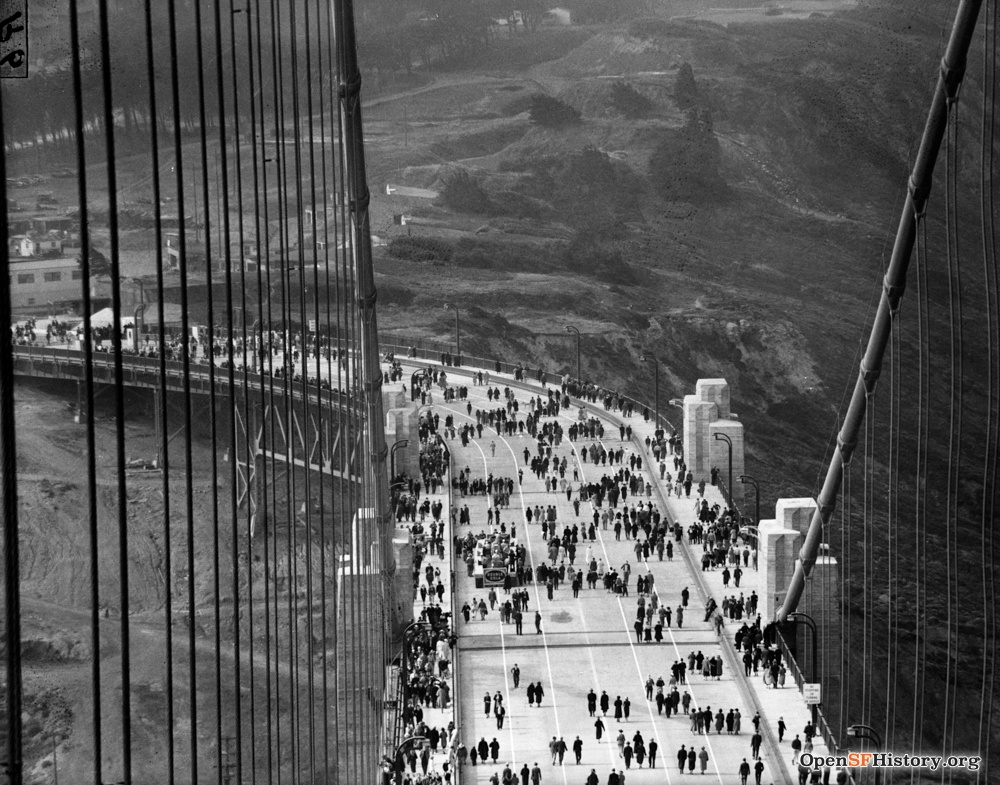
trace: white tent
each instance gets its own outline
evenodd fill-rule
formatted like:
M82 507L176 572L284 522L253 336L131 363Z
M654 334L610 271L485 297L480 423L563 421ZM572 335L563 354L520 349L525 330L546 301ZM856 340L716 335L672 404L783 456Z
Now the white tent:
M113 309L109 307L101 310L93 314L90 321L92 327L107 327L113 325ZM121 320L123 323L132 321L131 317L127 319L123 317ZM82 329L85 323L81 321L78 327Z

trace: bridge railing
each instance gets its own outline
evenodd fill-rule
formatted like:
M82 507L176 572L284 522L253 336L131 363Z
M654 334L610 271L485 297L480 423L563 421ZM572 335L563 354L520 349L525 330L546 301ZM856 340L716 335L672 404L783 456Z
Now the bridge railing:
M782 633L775 629L778 645L784 659L787 663L798 688L801 693L806 682L804 675L801 670ZM815 709L816 727L817 731L822 737L830 753L835 754L839 753L840 747L820 707L816 705Z

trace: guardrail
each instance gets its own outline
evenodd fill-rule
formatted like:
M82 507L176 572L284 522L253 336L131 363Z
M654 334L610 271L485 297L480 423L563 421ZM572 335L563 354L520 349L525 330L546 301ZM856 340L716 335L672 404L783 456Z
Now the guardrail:
M166 360L164 364L168 383L186 391L207 393L213 378L217 390L225 395L229 393L228 367L221 362L211 363L191 358L187 374L182 360ZM61 378L83 378L82 374L66 372L65 366L82 369L86 362L86 354L83 350L27 345L14 346L15 375L19 373L18 362L26 362L33 367L37 364L50 364L56 367L55 375ZM122 353L123 374L127 385L152 387L159 386L160 358L128 353ZM275 382L284 382L288 377L265 374L247 370L248 391L268 391ZM91 368L101 370L106 383L115 366L114 354L95 350L91 355ZM318 391L331 405L343 407L344 395L339 390L310 383L309 391ZM292 396L300 399L302 392L301 379L291 383ZM242 387L243 368L236 367L235 372L238 386ZM214 365L214 374L208 371Z
M801 694L806 680L781 631L776 628L775 633L779 648L785 660L788 664L796 684ZM815 725L818 733L822 736L827 747L831 754L839 754L840 750L838 743L820 707L815 705Z
M451 541L449 545L449 565L451 573L451 614L452 633L457 635L458 619L456 580L456 557L455 538L456 534L451 524L451 511L453 507L453 453L449 448L448 465L448 506L445 512L449 523L448 530ZM453 708L453 714L456 731L455 739L459 741L462 727L461 707L462 703L459 693L459 688L461 672L459 661L458 641L452 657L452 673L454 688L452 692ZM450 756L453 785L461 785L462 775L453 744Z

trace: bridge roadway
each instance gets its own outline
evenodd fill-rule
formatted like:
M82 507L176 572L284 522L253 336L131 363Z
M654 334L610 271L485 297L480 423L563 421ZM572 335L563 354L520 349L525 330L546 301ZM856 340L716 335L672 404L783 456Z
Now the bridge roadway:
M47 346L31 345L14 345L13 352L15 375L57 379L85 380L85 352L62 345ZM189 364L189 373L185 375L183 362L179 360L166 360L167 389L174 392L189 392L208 395L211 384L210 365L195 358ZM133 354L123 354L123 381L125 386L160 389L160 359ZM111 352L95 351L92 355L92 368L94 380L99 383L114 384L114 356ZM281 382L284 378L250 372L248 376L248 390L265 394L271 390L270 381ZM223 395L229 395L228 368L218 364L214 367L216 392ZM346 401L338 390L312 387L325 393L326 403L338 408L345 407ZM286 358L280 354L273 359L273 368L282 368ZM301 399L302 386L299 380L292 389L295 399ZM322 362L320 378L331 378L334 374L329 367L324 375ZM241 386L243 371L238 368L236 372L237 384ZM283 385L275 383L274 392L281 395ZM308 368L315 368L315 358L311 358ZM294 369L301 373L301 362Z
M681 745L709 752L706 781L728 785L740 782L738 770L744 756L753 765L750 749L754 713L761 714L763 783L798 782L790 741L802 732L811 715L789 673L783 689L767 689L760 676L746 678L731 643L740 623L727 620L723 641L703 618L708 595L721 604L724 594L762 592L754 567L745 570L740 588L723 592L721 571L700 572L701 547L675 543L674 560L636 560L633 541L616 540L612 528L597 531L597 541L579 543L576 565L580 565L590 544L595 556L616 567L627 561L632 565L631 595L625 599L585 585L576 599L567 583L561 585L550 602L543 588L531 584L521 637L492 610L483 621L457 619L460 684L455 691L460 711L428 709L424 719L435 726L458 722L457 739L470 748L484 738L501 744L497 764L461 767L459 785L485 785L509 763L516 776L523 765L540 765L543 785L582 785L592 768L605 784L612 769L624 770L615 741L620 728L630 742L638 730L647 744L654 738L659 746L655 770L633 764L627 773L628 785L683 782L690 774L677 772L677 752ZM455 471L470 466L474 476L517 477L517 469L524 469L523 485L517 488L501 518L527 545L533 567L547 557L539 523L525 525L525 507L557 505L559 525L589 523L592 513L589 503L582 504L578 518L564 492L549 493L524 464L523 449L535 450L535 440L525 434L507 438L485 426L482 437L463 447L460 440L449 440ZM648 675L670 682L670 664L699 649L706 657L722 655L725 663L722 678L714 681L695 673L679 690L691 693L693 707L727 711L738 708L742 715L741 734L693 734L688 717L657 715L655 702L645 700L644 684ZM675 609L672 627L664 629L663 643L636 643L633 625L636 610L635 577L651 572L661 602ZM587 404L588 416L598 415L605 423L605 436L600 440L609 451L620 447L643 458L643 471L652 459L643 441L654 429L638 415L627 418ZM588 717L586 696L589 689L632 700L629 722L616 723L610 711L603 741L595 741L594 718ZM441 403L437 394L433 409L444 419L450 412L458 428L475 420L475 409L494 409L498 404L487 400L486 387L468 385L474 416L468 416L466 402ZM580 462L578 451L592 441L569 442L566 437L553 455L568 457L568 480L576 467L581 480L591 481L618 469ZM661 482L646 471L661 512L686 526L693 520L694 499L667 497ZM476 589L461 563L456 565L453 587L445 575L447 591L456 609L487 597L487 589ZM460 497L455 490L454 504L470 506L472 527L459 526L458 536L486 529L486 498L481 496ZM523 419L527 399L544 392L542 386L515 382L510 375L491 373L491 387L512 387L521 407L518 419ZM503 730L484 712L483 695L501 691L507 712ZM562 766L552 765L548 744L553 735L564 738L569 748ZM525 690L528 682L541 682L544 688L542 707L528 707ZM692 593L682 629L676 626L676 611L684 586ZM449 384L466 384L471 370L448 367ZM576 404L558 415L564 431L578 418ZM576 766L571 744L578 735L583 742L582 764ZM632 442L621 442L618 425L623 422L633 428ZM412 371L432 364L407 359L404 383ZM782 716L788 729L781 744L775 727ZM515 663L520 667L520 688L514 688L511 671ZM723 503L718 490L708 486L708 501ZM534 630L534 610L542 612L541 635ZM827 754L821 738L815 738L815 754ZM439 770L445 756L437 754L431 764ZM446 542L450 552L455 532L449 530Z

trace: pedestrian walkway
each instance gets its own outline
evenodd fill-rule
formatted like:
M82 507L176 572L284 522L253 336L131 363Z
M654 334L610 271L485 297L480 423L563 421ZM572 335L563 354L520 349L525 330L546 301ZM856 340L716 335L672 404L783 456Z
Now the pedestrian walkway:
M544 783L558 782L582 785L593 768L603 783L626 768L616 743L620 730L631 745L638 730L645 748L654 740L658 748L655 768L631 762L626 775L629 782L671 781L679 776L676 756L682 745L697 748L695 771L701 770L701 747L707 752L706 777L720 783L739 782L740 763L751 756L752 717L761 712L763 783L791 781L791 738L805 726L810 714L793 686L769 690L759 681L747 681L731 649L704 617L704 606L710 595L721 605L723 590L720 574L700 572L700 547L675 543L674 559L636 559L635 541L616 538L611 526L598 529L594 542L581 540L574 567L579 567L589 546L607 568L620 568L628 561L632 570L631 597L584 587L576 598L568 584L561 584L550 600L544 587L534 582L524 587L529 594L522 635L516 635L514 623L503 623L497 610L488 610L485 619L457 620L459 639L461 722L458 739L468 747L498 740L497 761L463 768L462 781L487 783L508 765L516 778L538 765ZM516 477L519 468L524 474L500 520L526 544L532 573L548 556L539 523L525 523L525 509L554 505L559 527L590 524L592 510L586 502L577 514L572 503L580 482L591 482L620 468L584 462L582 450L594 444L607 450L623 450L624 467L631 456L642 457L644 472L652 461L643 440L654 428L640 416L626 418L633 430L631 442L619 439L620 416L587 405L587 416L598 416L604 425L604 437L570 442L566 437L552 450L556 459L567 458L567 478L578 472L570 500L562 490L553 492L525 466L524 449L535 452L537 441L526 433L507 437L490 427L464 447L459 439L448 440L456 472L468 468L472 477ZM646 699L647 678L670 680L672 664L698 652L725 663L717 679L694 674L677 691L689 693L692 708L740 712L740 732L693 734L689 717L658 715L656 701ZM635 577L651 575L660 603L671 606L673 619L661 643L637 641L633 624L636 617ZM472 371L448 367L449 384L469 387L469 400L434 404L443 424L450 413L457 429L476 422L476 408L485 411L503 405L487 399L487 388L470 383ZM587 694L591 689L630 700L630 716L617 723L609 710L602 740L595 739L595 717L589 716ZM691 499L668 498L650 473L653 498L642 498L684 525L693 520ZM488 531L486 496L455 497L456 506L468 505L471 524L457 527L459 536ZM454 586L456 607L489 600L488 588L478 588L459 563ZM525 385L506 375L492 373L490 388L513 389L523 418L529 398L545 394L541 385ZM501 728L494 714L485 711L484 696L501 692L506 713ZM580 416L576 405L540 422L558 421L565 432ZM549 745L553 737L566 743L563 765L553 764ZM541 706L528 704L527 684L543 685ZM678 628L676 609L686 586L690 594L682 626ZM783 716L790 732L779 745L775 729L778 717ZM756 576L750 567L739 588L754 591ZM572 747L578 736L583 746L578 771ZM708 488L708 502L722 501L714 488ZM722 634L731 637L739 625L729 624ZM513 685L515 663L520 672L519 687ZM535 611L541 614L540 631L535 631ZM409 371L427 364L406 362ZM501 604L508 597L497 589Z

